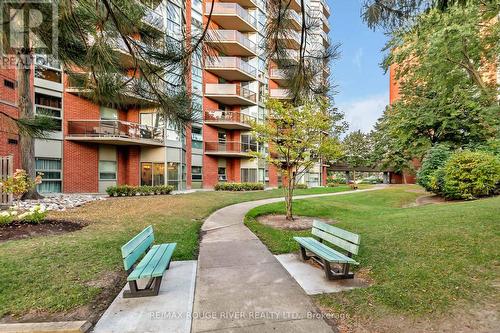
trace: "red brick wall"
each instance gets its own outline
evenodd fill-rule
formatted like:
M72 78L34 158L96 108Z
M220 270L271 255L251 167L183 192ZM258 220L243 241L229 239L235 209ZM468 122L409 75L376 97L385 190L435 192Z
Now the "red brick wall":
M98 192L98 170L99 152L97 144L85 143L63 140L63 192L89 192L91 193ZM67 120L95 120L100 119L100 110L99 105L94 104L90 101L69 93L64 93L64 118L63 127L65 136L67 135L68 127Z

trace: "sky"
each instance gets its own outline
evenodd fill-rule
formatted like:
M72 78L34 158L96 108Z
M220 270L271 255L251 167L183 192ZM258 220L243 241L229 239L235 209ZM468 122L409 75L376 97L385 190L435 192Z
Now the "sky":
M389 78L379 66L383 58L382 49L388 39L381 30L374 31L368 28L360 16L362 5L362 0L327 0L330 8L330 38L333 43L340 43L340 58L331 64L331 75L333 84L338 85L335 89L338 93L334 96L336 106L345 113L346 119L349 123L349 131L361 130L367 132L371 130L376 121L381 115L389 100Z

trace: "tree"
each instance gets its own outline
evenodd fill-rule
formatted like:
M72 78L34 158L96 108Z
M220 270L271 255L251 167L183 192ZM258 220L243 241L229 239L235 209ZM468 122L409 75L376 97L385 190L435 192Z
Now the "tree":
M498 86L495 81L488 79L488 71L495 62L500 51L499 39L500 24L496 21L489 21L492 13L477 3L467 2L467 6L455 5L448 7L446 11L432 9L418 17L412 27L399 29L395 31L387 47L391 51L383 63L386 69L391 65L396 66L396 79L400 84L400 99L394 103L386 113L379 129L383 131L391 146L396 148L408 159L416 158L421 159L430 147L440 143L456 148L483 143L498 136L500 110L497 97ZM499 11L498 5L495 12L497 15Z
M180 42L165 37L162 33L151 27L148 16L151 9L135 0L58 0L42 5L38 2L20 0L16 2L16 12L2 2L3 18L2 40L7 41L11 37L10 26L16 26L22 47L15 48L6 43L2 44L4 54L15 54L16 58L18 84L17 88L19 115L18 119L2 113L19 128L21 155L21 164L31 178L35 178L34 151L34 137L44 137L54 127L48 117L35 116L31 98L33 94L31 83L33 68L33 60L36 53L43 52L36 43L52 46L52 24L42 24L36 27L29 26L30 19L23 19L23 25L14 24L24 17L31 17L37 10L45 17L52 17L52 4L56 5L58 14L54 19L57 24L57 59L63 67L71 86L78 88L95 103L116 107L124 105L124 91L151 100L162 118L180 129L187 125L193 118L190 96L185 87L184 80L192 54L202 46L202 41L206 34L206 29L199 33L191 31ZM132 63L124 63L116 52L117 46L132 59ZM25 197L35 198L39 196L35 189L28 191ZM177 77L179 82L172 82L172 77ZM51 54L56 50L48 49Z
M310 170L314 164L323 161L329 161L337 159L341 154L341 148L337 138L338 134L334 132L335 125L341 115L336 109L329 108L327 102L306 102L303 106L297 107L285 102L269 99L266 104L269 114L265 123L254 123L254 132L257 142L270 148L268 154L254 153L258 157L265 158L270 164L275 166L282 177L286 208L286 220L293 220L293 195L296 184L306 172Z
M370 135L364 133L359 130L350 133L342 140L342 144L344 153L342 160L351 168L353 175L353 180L356 181L355 173L355 169L361 167L366 167L370 166L371 162L372 152L372 143Z
M436 9L442 11L454 5L466 5L470 0L365 0L363 5L362 18L367 23L370 28L375 28L379 26L389 30L396 29L409 23L420 14L431 9ZM484 6L494 5L497 0L477 0L477 2Z

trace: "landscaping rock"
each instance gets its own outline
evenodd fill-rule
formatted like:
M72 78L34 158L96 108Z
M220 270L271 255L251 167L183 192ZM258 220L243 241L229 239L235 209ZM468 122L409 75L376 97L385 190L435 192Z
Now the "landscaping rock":
M65 210L81 206L89 202L101 200L106 200L106 195L82 194L60 194L58 195L53 195L47 196L42 199L36 200L25 200L20 202L19 206L20 210L28 210L33 207L37 205L41 205L45 206L47 210L60 211L65 211Z

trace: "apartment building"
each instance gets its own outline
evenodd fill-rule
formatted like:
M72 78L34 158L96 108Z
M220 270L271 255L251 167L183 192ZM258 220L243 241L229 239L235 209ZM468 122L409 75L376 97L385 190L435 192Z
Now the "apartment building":
M33 71L33 100L35 113L53 118L59 125L59 129L43 140L37 139L35 143L36 170L44 173L44 180L38 189L41 193L89 193L104 192L107 187L120 184L141 185L169 184L180 190L194 188L212 188L217 182L262 182L271 187L279 186L278 172L263 160L251 158L248 151L265 151L267 147L260 147L251 136L251 124L253 120L264 121L266 113L263 103L266 95L277 98L287 98L283 78L279 78L279 70L267 58L261 42L266 16L265 2L252 0L202 1L163 0L153 1L141 1L148 10L143 22L164 34L165 38L173 38L183 43L185 37L202 30L212 7L213 11L207 43L217 43L218 53L202 53L201 49L192 56L190 73L175 73L166 81L178 82L176 75L184 75L192 98L197 120L187 130L179 131L161 119L156 111L157 105L149 99L131 95L123 96L124 104L118 109L111 106L94 104L78 87L72 86L58 62L46 56L36 56ZM18 117L16 89L16 71L11 69L0 69L0 110L14 117ZM19 142L17 130L0 114L0 156L13 155L15 167L20 167L19 154ZM329 9L324 1L312 0L308 3L308 12L321 18L324 23L313 43L325 48L328 44L328 25ZM326 181L324 168L319 164L300 181L317 187ZM290 54L297 53L298 36L290 34ZM296 11L297 31L300 27L300 2L292 0L292 8ZM121 43L116 43L116 51L122 55L124 63L131 62Z

